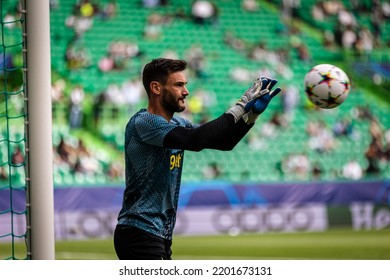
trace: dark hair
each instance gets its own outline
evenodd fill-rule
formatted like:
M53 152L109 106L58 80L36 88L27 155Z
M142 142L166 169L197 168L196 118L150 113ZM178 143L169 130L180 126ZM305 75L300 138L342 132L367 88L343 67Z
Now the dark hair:
M150 91L150 84L152 81L156 81L162 84L165 84L169 75L173 73L185 70L187 65L186 61L182 60L163 58L157 58L146 64L143 70L142 80L145 89L148 95Z

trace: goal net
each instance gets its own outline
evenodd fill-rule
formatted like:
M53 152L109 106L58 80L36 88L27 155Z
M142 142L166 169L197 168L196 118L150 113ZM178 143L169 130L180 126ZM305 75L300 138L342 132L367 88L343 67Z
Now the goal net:
M26 220L27 215L26 196L26 178L25 174L26 160L25 147L26 143L25 124L26 115L25 110L25 97L24 58L23 21L24 17L21 5L18 0L0 0L0 15L1 13L0 26L1 37L0 46L0 126L0 259L27 259L28 257L26 242L27 232Z

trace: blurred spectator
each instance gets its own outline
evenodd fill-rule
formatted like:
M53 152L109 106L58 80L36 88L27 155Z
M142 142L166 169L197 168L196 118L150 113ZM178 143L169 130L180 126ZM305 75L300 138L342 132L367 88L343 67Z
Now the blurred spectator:
M350 25L348 26L346 26L345 30L342 31L341 38L341 45L344 49L349 50L353 49L354 46L357 40L357 36L352 26Z
M60 3L59 0L51 0L49 1L50 9L52 10L56 10L60 7Z
M311 63L312 59L311 54L309 50L309 49L305 43L301 42L296 48L298 55L298 57L302 62Z
M247 45L246 47L246 42L243 40L234 35L234 33L230 31L226 31L223 35L223 39L225 44L235 50L242 53L245 53L246 51Z
M216 95L215 92L204 89L201 87L195 89L193 93L189 96L188 101L188 110L192 115L191 119L197 122L202 123L208 120L210 116L209 117L209 112L214 108L217 103Z
M108 177L111 179L118 180L118 179L123 180L124 180L124 172L123 163L122 163L119 161L116 161L109 163L107 172L106 172Z
M250 70L240 66L236 66L231 69L229 74L231 79L237 82L243 82L243 83L252 81L254 76L254 73Z
M347 26L355 27L357 26L357 22L355 17L354 16L351 12L344 8L340 8L342 9L339 9L337 17L338 21L338 25L339 24L344 27L349 27Z
M0 181L3 181L8 180L8 173L6 168L4 167L6 166L0 166Z
M332 132L329 130L324 122L320 120L321 121L309 121L307 124L306 131L309 137L309 141L308 143L310 148L320 153L328 152L334 149L336 145Z
M384 160L390 164L390 129L389 129L385 132L384 137L384 142L385 142L383 150L383 156Z
M357 140L359 136L359 135L358 131L354 130L354 125L353 120L352 120L348 118L344 118L336 121L333 126L333 132L336 137L340 137L345 136L351 139Z
M303 153L292 153L287 156L282 162L282 170L285 177L289 179L298 179L303 180L308 179L308 177L311 171L311 167L310 162L307 155Z
M204 110L204 105L203 101L200 96L196 95L192 95L188 97L188 102L187 100L188 105L188 109L191 114L193 115L193 119L196 119Z
M297 17L297 12L301 7L301 0L283 0L281 1L282 5L282 17L285 22L290 22L293 18Z
M274 124L277 123L278 123L278 118L277 116L273 116L273 118L263 124L260 129L260 133L262 137L267 138L275 138L277 135L279 131L278 130L278 126Z
M63 101L65 88L66 86L66 81L63 79L59 79L53 83L51 87L51 93L52 101L53 103L57 103Z
M102 19L104 20L108 20L114 17L116 14L118 7L116 1L117 0L111 0L111 1L107 3L106 2L104 6L101 10L100 14Z
M100 171L101 171L99 163L96 157L90 153L88 149L85 147L84 142L80 139L78 139L78 143L75 149L76 157L76 161L73 170L75 173L90 174L95 174Z
M269 123L273 125L276 129L279 129L288 127L288 121L286 121L285 115L282 113L278 111L274 111L269 121Z
M106 103L106 96L104 91L103 91L93 97L92 107L94 124L94 128L97 129L99 125L101 116L103 111L103 109Z
M14 112L14 114L20 114L20 116L25 113L24 108L25 110L24 106L25 98L24 93L22 87L19 88L15 91L19 94L11 94L7 96L8 104L8 111L6 111L8 115L6 116L8 117L10 116L9 113L10 108L13 108ZM5 115L1 116L4 118Z
M119 85L115 83L110 83L112 84L109 84L105 92L107 100L108 103L114 104L118 106L124 103L124 97L122 94L121 89Z
M216 162L211 162L202 170L203 179L207 180L211 180L220 178L222 174L221 170L219 166Z
M79 9L80 15L83 17L92 17L94 15L95 11L95 7L89 1L85 1L80 5Z
M213 109L217 104L217 96L215 92L210 90L205 89L202 87L198 87L198 88L194 90L193 95L198 97L206 110Z
M110 47L110 55L114 56L122 56L126 58L133 58L142 55L142 51L140 49L136 41L130 41L126 42L118 41L119 42L114 42Z
M281 93L281 104L284 116L287 122L291 122L294 119L295 111L299 104L300 100L300 94L297 86L293 84L289 84L287 87L283 87Z
M187 50L186 54L186 58L188 65L189 69L195 76L196 77L201 79L210 77L209 73L207 73L206 68L207 61L206 60L202 46L198 44L194 44Z
M0 56L0 74L2 78L2 80L5 73L5 71L3 70L10 69L11 69L15 67L13 60L14 60L12 55L8 54L5 54Z
M82 86L78 85L79 86L74 87L70 94L70 103L71 101L70 108L70 127L73 128L79 128L82 126L83 114L82 110L83 106L83 102L85 97L84 88L83 90Z
M163 51L163 52L161 56L161 57L166 58L174 59L178 59L180 58L178 53L172 48L168 48L164 50Z
M7 14L6 14L2 20L2 25L6 28L10 29L14 29L17 25L17 20L14 14L9 14L11 13Z
M315 21L322 22L325 20L325 14L323 6L323 1L317 1L311 8L311 13L312 17Z
M354 118L358 120L363 120L361 121L368 120L372 120L373 118L373 114L369 106L370 105L357 105L352 108L351 113L353 117Z
M248 147L252 150L256 150L254 151L261 150L265 150L268 146L268 140L266 140L260 135L265 132L259 132L256 130L251 130L245 139L247 141ZM262 127L261 130L263 129Z
M145 97L144 91L141 79L137 78L127 80L122 84L121 89L121 93L123 96L125 103L129 105L132 108L138 105L141 100Z
M383 155L383 151L381 145L377 140L373 138L368 148L365 153L365 157L367 161L367 166L365 170L365 173L369 176L375 176L379 174L381 170L380 167L380 163L382 159Z
M67 138L61 137L59 143L53 146L53 157L55 172L71 174L75 176L95 176L103 173L111 179L123 179L123 164L119 161L112 163L108 162L106 158L107 156L101 150L98 154L93 152L93 150L88 147L81 138L77 138L67 135Z
M380 46L381 45L382 35L383 26L385 18L384 15L382 8L379 3L375 5L374 4L371 13L370 18L372 30L373 30L374 42L376 46Z
M390 19L390 4L387 0L387 2L382 2L382 12L385 19Z
M74 31L77 37L81 38L84 34L84 33L91 29L93 27L94 21L93 17L88 17L80 16L70 15L66 18L65 22L65 26L69 28L73 28Z
M313 163L311 171L311 176L312 174L311 178L314 180L320 180L322 175L323 171L319 163L318 162L314 162L316 163Z
M322 3L325 14L329 16L336 15L340 10L344 8L344 6L342 2L338 0L326 0Z
M257 135L254 133L251 134L252 136L250 144L255 149L263 148L266 147L265 141L266 142L268 137L272 139L277 137L281 129L286 128L288 125L282 113L278 111L274 111L272 114L270 119L264 122L261 126Z
M385 131L384 136L385 143L390 143L390 128L389 128Z
M166 6L168 4L168 0L142 0L142 4L144 8L156 8L160 6Z
M382 151L383 159L386 163L386 164L390 164L390 141L387 141L385 145L384 146L383 153Z
M85 145L85 144L83 140L79 138L78 140L77 138L77 153L79 156L82 155L90 155L90 153Z
M342 177L347 178L345 179L357 180L361 179L363 176L364 172L362 167L357 160L352 160L350 161L349 161L343 166L342 171Z
M113 70L114 68L114 60L110 57L107 56L103 57L99 60L98 67L101 72L109 72Z
M216 5L213 2L205 0L196 0L192 3L191 8L191 15L195 24L204 24L209 23L216 24L218 20L218 9Z
M159 40L162 34L162 29L163 21L162 16L157 13L151 13L148 17L144 29L143 37L146 39L151 40Z
M116 120L118 118L118 114L119 108L123 103L124 105L124 97L121 91L121 90L120 86L114 83L110 84L109 85L105 91L106 100L106 104L110 104L111 105L112 115L111 117Z
M373 36L371 32L368 28L362 27L358 33L357 41L356 42L355 46L358 54L365 56L366 56L368 59L374 47L374 40Z
M253 12L258 11L259 9L259 4L257 0L241 0L241 6L244 11Z
M142 52L136 42L128 41L116 40L118 41L111 42L109 46L107 55L101 58L99 62L99 70L103 72L108 72L114 70L118 70L120 71L126 69L129 61L133 58L141 56Z
M119 41L112 42L109 47L109 56L113 59L114 63L114 68L120 70L125 68L127 60L133 58L138 57L142 55L142 52L139 47L137 43L138 42L130 41L123 41L119 40Z
M64 137L61 137L59 142L57 146L55 148L55 155L56 153L59 157L59 159L63 162L70 165L73 160L73 148L66 142Z
M263 61L273 55L267 48L265 42L261 41L260 41L250 50L249 54L249 58L254 60L257 61Z
M332 31L328 30L324 30L323 33L323 45L324 47L329 49L335 47L336 45L335 39L335 35Z
M75 70L77 69L89 67L91 64L91 59L89 50L85 47L81 40L80 40L76 38L70 42L67 47L66 52L65 58L67 65L70 70Z
M12 164L17 166L23 164L25 159L22 149L20 146L17 146L15 150L13 152L11 156L11 162Z
M63 113L59 109L60 104L63 104L64 98L64 93L66 85L66 81L63 79L58 79L58 80L54 82L51 86L51 91L52 107L53 119L55 119L60 115L57 113Z
M155 8L159 6L160 2L159 0L142 0L142 4L144 8Z
M204 111L202 112L198 115L198 123L201 125L206 123L210 121L211 119L210 114L208 112Z

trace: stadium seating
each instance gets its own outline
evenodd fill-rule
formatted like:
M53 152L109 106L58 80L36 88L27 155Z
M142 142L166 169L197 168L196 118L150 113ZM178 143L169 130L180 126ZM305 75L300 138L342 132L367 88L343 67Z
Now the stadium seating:
M187 152L182 181L192 181L203 180L202 171L210 162L217 162L222 170L222 177L217 179L239 182L244 180L269 182L285 180L301 180L301 178L288 177L279 169L284 158L291 153L300 152L307 154L311 163L318 163L322 168L322 179L341 179L338 173L348 158L356 158L363 167L367 164L364 155L370 140L367 121L356 121L354 128L360 136L357 140L338 137L336 149L326 153L320 153L310 150L306 130L307 123L311 120L324 120L330 130L338 119L351 114L357 105L370 104L385 130L390 128L389 110L388 105L378 105L378 100L363 89L355 87L352 79L352 91L345 104L336 109L325 112L308 108L306 98L302 90L302 81L305 74L313 64L322 62L337 63L343 58L341 50L330 50L323 47L321 25L312 21L307 9L302 9L300 15L305 22L299 22L300 32L298 39L304 41L313 59L309 62L300 61L295 50L290 46L292 38L281 31L286 27L281 24L279 8L281 1L260 1L260 9L255 12L243 11L238 0L217 1L219 11L218 24L200 26L191 22L189 1L181 0L171 0L167 6L150 9L142 7L141 1L117 1L118 7L116 15L112 18L103 20L99 15L94 16L93 27L77 40L89 51L91 66L69 71L64 58L68 44L74 37L73 29L65 26L66 19L72 14L75 0L62 0L58 8L51 12L52 52L52 67L59 77L65 78L70 85L81 84L89 96L95 96L106 89L110 84L120 84L129 79L138 77L143 63L155 57L161 56L167 50L173 50L184 59L187 52L195 43L201 45L206 58L206 70L209 75L205 78L190 77L189 89L194 92L201 84L217 94L217 105L209 112L211 117L216 117L224 112L232 103L248 87L249 82L232 81L230 74L235 67L242 67L249 71L258 71L266 67L277 77L281 86L293 84L300 89L301 102L295 112L295 117L287 128L279 129L273 139L265 136L261 130L270 119L274 111L282 111L280 102L274 101L258 121L255 137L262 141L262 145L257 149L249 149L248 139L239 144L233 152L203 151L199 153ZM227 31L250 45L263 41L271 52L286 47L290 56L286 63L293 73L293 77L280 75L274 65L249 59L246 54L235 50L224 42L224 35ZM125 70L101 74L97 66L99 59L106 54L109 44L114 40L125 40L136 41L143 54L131 60L129 66ZM107 142L119 151L123 153L123 130L129 116L127 108L119 108L119 116L115 119L111 119L108 113L102 120L102 124L98 129L98 138ZM148 16L152 13L171 16L170 23L163 25L161 38L155 40L147 39L143 36ZM70 176L68 170L61 170L54 176L58 185L103 183L108 182L102 174L91 176ZM381 177L389 176L389 167L383 166ZM387 23L384 33L385 38L390 38L390 29ZM181 8L187 17L182 18L175 15ZM317 1L303 1L308 6ZM362 17L361 21L367 24L367 17ZM110 1L97 1L102 5ZM102 109L107 112L111 108Z

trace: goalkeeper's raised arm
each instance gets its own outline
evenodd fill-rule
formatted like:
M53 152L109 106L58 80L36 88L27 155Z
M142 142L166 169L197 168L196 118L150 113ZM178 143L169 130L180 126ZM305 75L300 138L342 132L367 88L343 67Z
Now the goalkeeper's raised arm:
M164 147L175 148L194 151L199 151L205 148L223 150L232 150L239 141L241 140L254 124L257 118L267 107L271 99L280 92L281 88L272 89L278 81L276 80L264 77L260 77L255 81L251 87L247 89L234 106L227 110L225 114L214 120L195 128L177 127L168 133L164 140Z

